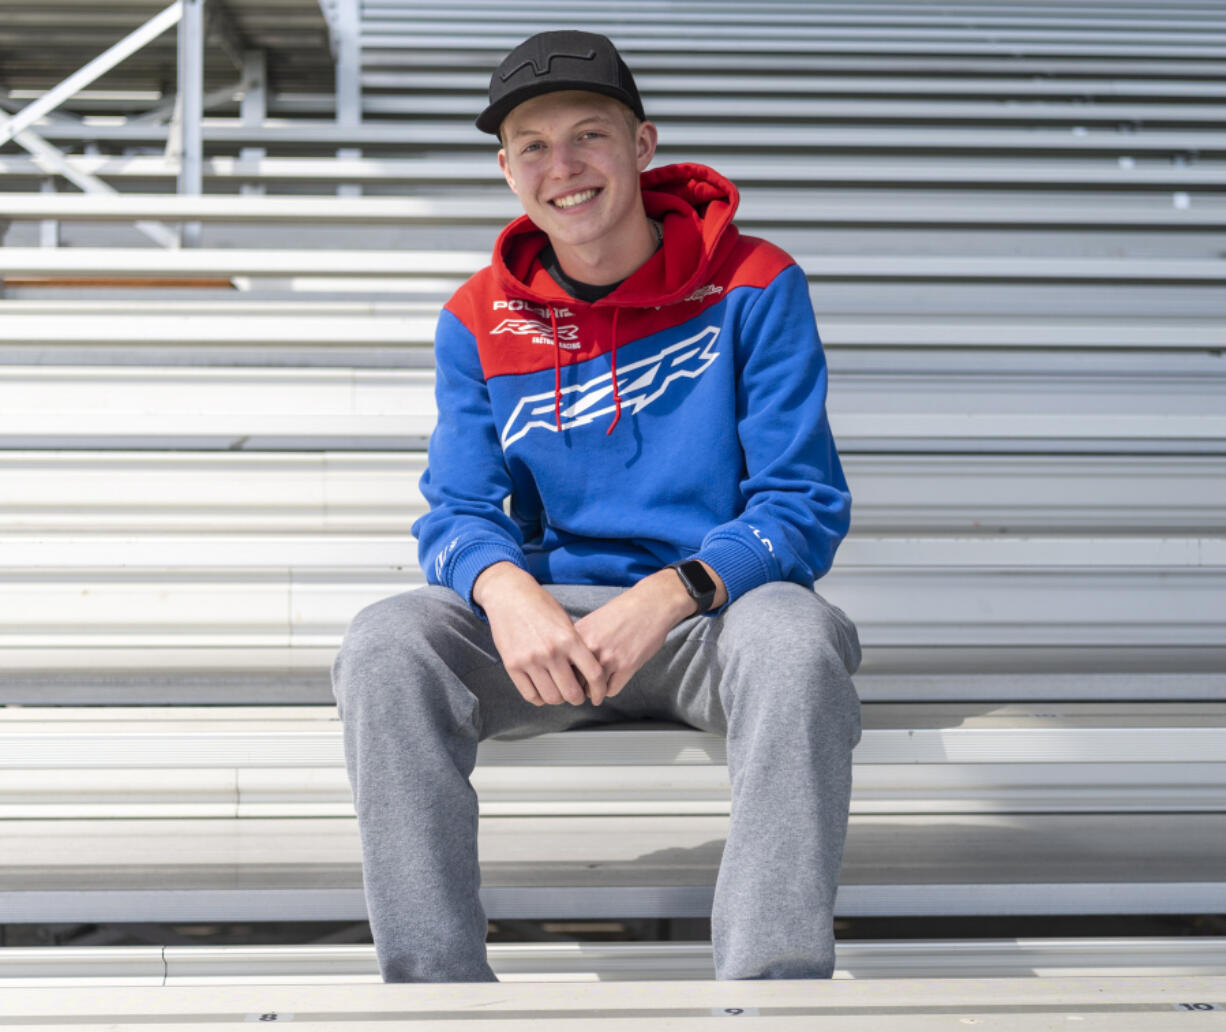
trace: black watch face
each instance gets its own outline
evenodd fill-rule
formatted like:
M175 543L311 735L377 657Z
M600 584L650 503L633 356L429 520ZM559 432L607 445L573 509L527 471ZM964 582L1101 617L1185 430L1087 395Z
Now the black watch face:
M678 572L689 594L698 604L698 612L706 612L711 608L716 590L715 584L710 575L698 560L690 560L674 565Z
M702 564L696 560L682 563L682 570L687 580L700 595L713 595L715 591L715 586L714 582Z

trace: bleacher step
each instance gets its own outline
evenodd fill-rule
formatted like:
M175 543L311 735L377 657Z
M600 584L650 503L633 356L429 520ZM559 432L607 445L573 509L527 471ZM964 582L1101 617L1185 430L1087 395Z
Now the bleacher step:
M135 987L82 986L67 994L59 987L17 987L6 990L5 1011L22 1025L65 1032L97 1028L102 1023L157 1032L231 1024L290 1021L312 1028L385 1029L393 1022L424 1029L496 1028L501 1032L592 1026L611 1032L638 1032L646 1026L682 1030L710 1029L714 1018L736 1017L745 1029L879 1031L885 1012L891 1028L906 1032L965 1029L968 1023L1025 1032L1068 1027L1071 1018L1086 1032L1143 1028L1152 1032L1219 1026L1226 978L1186 977L1099 977L1031 979L808 980L694 981L409 985L222 985Z
M835 979L1104 977L1109 976L1226 976L1226 938L1205 936L1184 937L914 940L844 940L837 942ZM328 946L226 946L10 947L0 951L0 989L18 986L311 984L326 985L381 981L373 945ZM560 941L487 944L489 963L502 982L713 980L712 944L705 942Z
M841 916L1226 913L1226 878L1219 858L1226 854L1226 813L1156 814L852 815L836 911ZM0 843L0 909L12 922L234 920L360 920L365 916L358 835L353 818L219 819L10 820ZM490 917L569 917L708 916L727 827L726 816L668 816L620 817L486 817L479 828L483 902Z

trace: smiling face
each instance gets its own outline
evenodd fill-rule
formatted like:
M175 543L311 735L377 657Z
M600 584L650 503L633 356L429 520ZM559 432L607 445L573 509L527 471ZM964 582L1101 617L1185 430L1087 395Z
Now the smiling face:
M547 234L565 271L581 280L599 270L604 278L584 280L597 283L623 278L649 256L655 243L642 203L638 177L651 161L656 145L656 128L649 122L638 123L622 104L601 94L565 90L533 98L515 107L503 122L501 134L504 145L499 152L499 166L533 222Z

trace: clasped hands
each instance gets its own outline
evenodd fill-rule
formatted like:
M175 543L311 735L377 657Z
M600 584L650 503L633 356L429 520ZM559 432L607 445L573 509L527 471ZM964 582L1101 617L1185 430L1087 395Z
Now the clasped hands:
M674 571L666 569L650 575L575 622L557 601L529 574L511 562L499 562L482 571L474 585L473 596L488 618L495 645L510 678L524 699L534 705L581 704L589 699L596 706L619 693L639 669L661 648L670 628L695 612L695 605ZM725 593L717 578L717 605Z

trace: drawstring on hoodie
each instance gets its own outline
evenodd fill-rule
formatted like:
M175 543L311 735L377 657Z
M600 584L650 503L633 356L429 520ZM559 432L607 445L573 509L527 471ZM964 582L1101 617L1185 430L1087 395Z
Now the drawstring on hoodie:
M611 347L611 376L616 409L614 418L606 431L606 435L611 435L621 416L622 400L620 395L617 374L617 326L620 308L613 308ZM555 426L558 431L562 430L560 415L561 402L560 375L560 346L556 313L553 306L549 305L555 360L555 387L554 396Z
M620 308L616 307L614 311L612 323L611 358L611 374L616 410L615 418L606 431L606 435L611 435L621 417L621 399L619 391L617 375L617 325Z
M550 313L555 359L555 421L556 429L560 432L562 428L560 416L561 399L560 380L560 344L558 334L557 317L554 307L551 303L548 307Z

